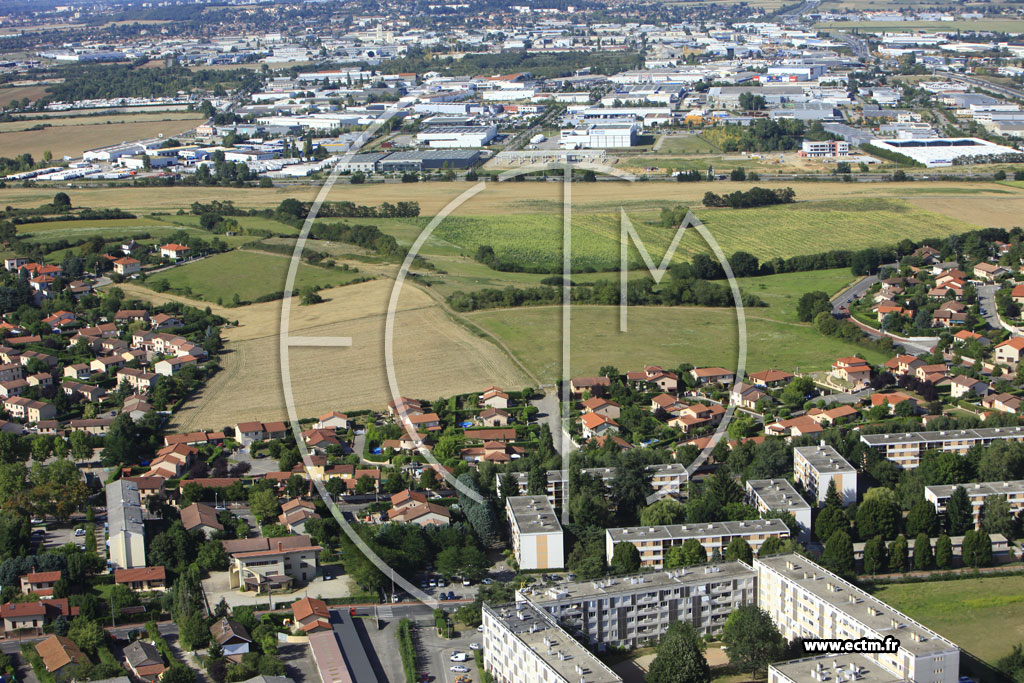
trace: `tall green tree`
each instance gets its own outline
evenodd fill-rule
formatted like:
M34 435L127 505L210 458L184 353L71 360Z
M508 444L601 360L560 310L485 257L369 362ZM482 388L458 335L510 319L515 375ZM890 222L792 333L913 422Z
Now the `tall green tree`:
M891 572L896 573L906 572L908 569L908 545L906 537L900 533L890 544L888 549L889 559L889 567Z
M864 499L857 508L856 517L856 526L858 535L861 540L865 541L877 535L881 535L885 539L891 539L895 537L899 529L900 514L899 509L894 500L890 501L879 498Z
M651 475L642 459L634 457L625 457L617 459L616 472L611 485L611 497L616 506L619 518L627 523L634 524L639 520L640 511L646 504L647 499L653 492L651 481Z
M941 534L936 541L935 556L935 564L938 569L951 569L953 565L953 555L951 538L945 534Z
M849 522L841 507L833 506L827 506L818 512L817 517L814 522L814 531L819 541L825 542L837 531L849 529Z
M732 612L723 626L722 641L727 646L731 663L740 670L754 674L765 671L768 665L782 658L785 653L785 641L768 613L756 605L749 604L740 607Z
M642 510L640 516L640 526L655 526L686 523L686 506L671 497L665 497Z
M751 564L753 560L753 552L748 542L742 538L736 536L728 545L726 549L725 556L725 561L732 561L739 560Z
M627 542L621 542L614 546L613 554L610 564L610 570L616 574L626 574L633 573L639 570L641 560L639 552L633 543Z
M920 533L924 533L930 537L937 535L940 529L939 519L933 504L923 499L916 502L911 508L906 519L906 534L915 536Z
M684 541L681 547L682 560L685 566L690 566L707 563L708 559L707 552L701 543L696 539L691 538Z
M926 533L922 532L915 537L915 545L913 555L914 565L914 569L918 571L923 571L931 569L934 564L934 560L930 538Z
M973 509L966 490L958 485L954 490L946 504L946 524L947 532L952 536L961 536L974 527L973 520Z
M855 575L855 561L852 541L847 531L839 530L830 537L826 543L822 558L823 564L829 569L840 576L851 577Z
M1002 494L986 497L981 517L981 526L984 531L991 534L1001 534L1012 540L1016 535L1016 519L1006 496Z
M656 653L645 678L646 683L705 683L711 679L711 671L704 654L704 642L690 623L677 621L671 624L660 640Z
M865 574L870 574L885 573L889 567L888 556L885 543L881 536L876 536L866 542L864 552L863 569Z

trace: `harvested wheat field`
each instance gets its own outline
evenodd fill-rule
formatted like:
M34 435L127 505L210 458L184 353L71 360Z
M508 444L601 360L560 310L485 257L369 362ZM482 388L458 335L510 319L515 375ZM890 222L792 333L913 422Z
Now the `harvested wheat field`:
M291 353L292 386L298 416L311 417L333 409L383 408L389 398L383 347L385 313L393 281L378 280L320 292L327 301L313 306L292 306L291 334L305 336L351 336L354 344L349 348L292 348ZM438 304L420 289L410 285L403 290L396 315L394 348L399 389L405 395L430 398L475 390L493 384L513 389L534 383L496 346L452 321ZM205 389L176 416L175 430L218 428L244 420L273 420L286 418L285 394L281 382L279 339L281 301L232 309L213 307L214 311L240 324L223 330L228 350L222 357L223 370L210 381ZM156 302L182 298L158 294L137 286L125 286L126 295Z
M135 140L155 137L160 134L170 137L192 129L204 120L196 114L191 118L175 118L171 120L160 120L106 124L104 120L72 127L58 126L36 130L26 130L0 133L0 149L4 149L4 155L12 157L25 153L41 159L45 151L50 151L56 160L64 156L79 157L86 150L119 143L126 140ZM98 204L95 206L115 206Z

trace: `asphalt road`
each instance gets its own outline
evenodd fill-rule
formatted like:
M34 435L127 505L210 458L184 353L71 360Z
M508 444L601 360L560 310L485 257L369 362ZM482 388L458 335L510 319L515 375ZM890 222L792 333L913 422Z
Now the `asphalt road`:
M997 329L1001 329L1000 321L995 300L995 293L1000 288L996 285L982 285L975 288L978 294L980 311L990 327Z

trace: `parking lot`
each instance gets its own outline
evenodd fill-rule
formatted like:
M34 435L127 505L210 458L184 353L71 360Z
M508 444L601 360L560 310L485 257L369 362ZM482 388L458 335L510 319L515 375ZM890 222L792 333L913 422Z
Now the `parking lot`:
M472 681L476 682L480 679L470 644L482 642L482 633L472 629L454 633L451 639L439 636L432 625L420 627L421 660L424 665L422 669L433 677L433 681L440 683L452 683L460 676L466 676ZM454 662L449 659L455 650L466 654L466 661ZM468 669L468 673L457 673L450 670L452 666L460 665Z

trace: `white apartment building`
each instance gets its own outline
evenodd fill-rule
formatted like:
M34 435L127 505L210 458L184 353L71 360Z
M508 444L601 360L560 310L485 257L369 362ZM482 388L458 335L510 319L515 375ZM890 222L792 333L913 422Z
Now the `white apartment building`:
M1008 501L1010 509L1013 514L1019 514L1024 508L1024 480L987 482L960 485L965 489L972 506L974 524L976 528L980 528L981 519L986 499L991 496L1004 495ZM946 511L946 505L957 486L953 485L933 485L925 487L924 494L926 499L934 505L937 513L941 514Z
M811 507L796 490L790 482L784 479L770 479L766 480L747 480L746 490L749 503L762 515L768 515L776 511L790 512L800 527L800 541L805 542L810 539L811 519Z
M506 511L514 555L520 569L560 569L564 567L564 533L553 508L546 496L509 496L506 500Z
M685 493L689 477L686 467L680 463L648 465L647 470L651 476L651 484L654 497L659 498L669 495L677 495ZM549 501L554 507L561 507L567 485L567 472L563 470L546 471L546 494ZM615 468L588 468L582 470L582 473L600 478L606 485L610 485L616 473ZM509 495L528 495L529 474L525 472L512 473L516 480L517 490ZM497 482L499 496L501 493L502 477L498 477Z
M822 655L772 664L769 665L768 683L821 683L825 681L836 683L906 683L906 679L890 672L876 662L861 654L848 654L846 655Z
M1020 426L1007 427L981 428L939 431L878 434L866 434L861 436L861 440L865 445L882 450L887 458L903 468L913 468L919 466L921 454L926 450L935 449L947 452L954 452L962 455L975 446L985 446L999 440L1024 441L1024 427Z
M674 621L690 622L699 634L717 635L731 612L739 607L756 602L756 574L748 564L737 561L690 568L589 581L555 583L539 587L528 587L517 592L517 601L527 600L554 616L561 625L589 645L634 648L657 640Z
M743 538L756 554L763 542L769 538L787 539L790 535L788 527L780 519L716 522L693 524L666 525L651 527L606 528L606 561L611 561L615 545L622 542L632 543L639 550L642 568L662 569L665 554L671 546L679 546L691 538L698 540L704 548L709 559L716 549L723 557L728 544L735 538Z
M829 485L833 480L844 507L856 503L857 489L857 473L855 468L851 465L830 445L823 444L818 446L795 447L794 452L794 470L795 480L814 496L820 506L824 503Z
M136 483L125 480L116 480L105 487L109 547L108 552L110 565L115 569L133 569L147 566L145 554L145 536L140 494Z
M493 675L495 683L621 683L621 678L559 626L549 614L528 601L492 607L485 603L482 608L483 642L483 668Z
M888 635L899 640L899 649L894 653L863 655L899 680L913 681L917 683L957 683L959 675L959 649L956 645L841 578L801 556L791 554L756 559L754 565L757 575L758 605L768 613L786 639L869 639L884 640Z

